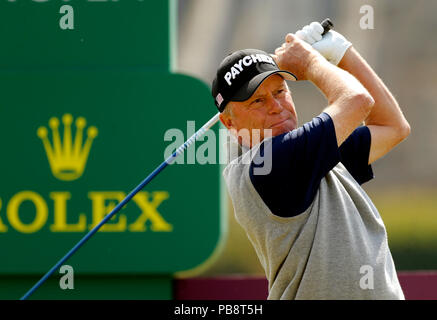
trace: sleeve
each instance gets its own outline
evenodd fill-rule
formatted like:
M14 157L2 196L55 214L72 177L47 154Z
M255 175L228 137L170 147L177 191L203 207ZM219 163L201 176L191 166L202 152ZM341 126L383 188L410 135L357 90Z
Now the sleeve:
M371 134L369 128L366 126L361 126L356 129L344 142L339 148L340 156L340 160L349 172L360 185L374 178L372 167L368 164L371 142Z
M322 179L340 160L340 156L333 122L328 114L322 113L311 121L292 131L274 137L263 142L258 150L259 155L266 159L268 154L271 154L270 165L270 171L263 174L256 174L259 161L253 160L250 165L249 174L253 185L273 214L284 217L292 217L304 212L311 204Z

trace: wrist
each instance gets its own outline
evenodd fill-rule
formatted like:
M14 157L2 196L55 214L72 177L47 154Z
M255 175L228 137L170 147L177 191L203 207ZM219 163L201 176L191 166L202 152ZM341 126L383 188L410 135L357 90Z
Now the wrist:
M353 47L354 46L350 46L346 51L341 60L340 61L337 66L342 69L344 70L348 70L349 66L353 64L358 58L358 55L356 51Z

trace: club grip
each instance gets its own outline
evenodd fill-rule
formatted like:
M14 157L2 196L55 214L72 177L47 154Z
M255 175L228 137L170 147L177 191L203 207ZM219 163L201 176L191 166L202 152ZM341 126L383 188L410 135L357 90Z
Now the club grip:
M332 21L328 18L324 19L321 23L321 24L324 29L323 34L322 32L322 36L326 34L328 31L332 29L334 25L333 25Z

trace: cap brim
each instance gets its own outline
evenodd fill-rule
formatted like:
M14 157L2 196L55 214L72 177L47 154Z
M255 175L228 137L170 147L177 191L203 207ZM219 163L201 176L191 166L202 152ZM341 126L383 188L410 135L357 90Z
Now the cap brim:
M296 81L297 79L293 73L283 70L272 70L274 71L269 71L258 74L240 88L238 90L235 94L230 100L233 101L245 101L251 97L264 80L265 80L272 75L279 74L286 80Z

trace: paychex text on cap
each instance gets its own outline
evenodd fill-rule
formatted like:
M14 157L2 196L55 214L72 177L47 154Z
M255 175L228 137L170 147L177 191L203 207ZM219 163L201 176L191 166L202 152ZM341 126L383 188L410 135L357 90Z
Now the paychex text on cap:
M239 60L238 63L234 64L229 71L225 74L224 78L230 87L232 84L231 79L235 79L244 69L244 67L248 67L249 66L253 63L261 62L268 63L275 65L273 58L267 55L263 54L257 54L253 55L248 55Z

